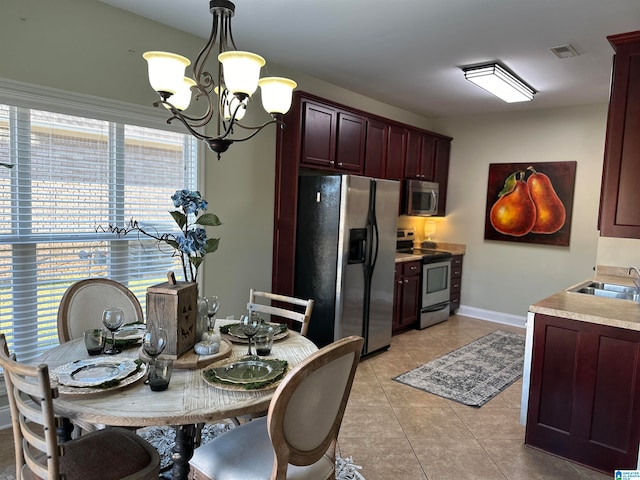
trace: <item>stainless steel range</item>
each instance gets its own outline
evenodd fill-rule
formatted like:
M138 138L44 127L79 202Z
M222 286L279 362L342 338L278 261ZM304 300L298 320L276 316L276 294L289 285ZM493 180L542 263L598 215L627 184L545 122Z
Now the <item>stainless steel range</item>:
M421 291L421 312L419 324L420 329L445 321L449 318L450 310L450 282L452 253L447 251L433 249L413 248L413 232L409 230L398 230L397 243L397 253L408 253L422 256L423 267Z

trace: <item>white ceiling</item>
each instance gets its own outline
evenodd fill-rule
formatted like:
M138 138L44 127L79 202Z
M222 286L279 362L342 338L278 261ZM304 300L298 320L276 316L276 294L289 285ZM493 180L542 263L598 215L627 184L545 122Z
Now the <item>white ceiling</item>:
M236 10L232 25L237 48L261 54L267 60L428 117L543 108L602 102L607 102L613 51L605 36L640 29L640 0L341 0L235 0ZM100 0L106 3L202 37L204 44L212 27L207 0ZM507 104L465 80L459 67L498 59L538 91L532 102ZM550 47L570 44L581 54L577 57L560 60L549 51ZM197 52L175 52L194 58Z

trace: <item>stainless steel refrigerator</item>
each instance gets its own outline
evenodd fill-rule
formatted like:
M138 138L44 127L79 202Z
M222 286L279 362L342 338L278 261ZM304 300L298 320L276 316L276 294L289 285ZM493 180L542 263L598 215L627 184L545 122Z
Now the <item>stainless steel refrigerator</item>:
M391 339L394 292L394 273L400 182L349 175L300 176L297 220L294 289L295 296L315 299L307 337L320 347L350 335L359 335L365 338L363 355L389 347Z

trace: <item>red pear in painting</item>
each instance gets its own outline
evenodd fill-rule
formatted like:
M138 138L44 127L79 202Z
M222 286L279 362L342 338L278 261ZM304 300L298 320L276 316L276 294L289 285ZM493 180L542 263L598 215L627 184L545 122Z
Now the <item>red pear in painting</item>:
M556 232L561 229L565 222L566 216L565 208L562 202L556 193L548 176L542 173L539 173L531 166L526 169L532 172L527 181L531 197L535 205L537 214L535 222L531 230L532 233L545 234L551 234Z
M527 183L523 179L525 171L517 171L512 174L506 179L503 190L499 193L499 197L491 209L490 214L490 222L494 229L502 234L514 236L523 236L530 232L536 221L536 207L531 197Z

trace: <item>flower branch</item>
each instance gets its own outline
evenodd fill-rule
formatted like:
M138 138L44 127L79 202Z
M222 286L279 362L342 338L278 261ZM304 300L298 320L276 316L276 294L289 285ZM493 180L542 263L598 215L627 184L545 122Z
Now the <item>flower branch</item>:
M136 232L157 241L159 250L162 251L162 243L166 244L173 249L172 256L179 256L182 264L184 279L188 282L197 282L198 268L204 260L206 254L217 251L219 243L219 238L207 238L206 230L201 227L210 226L218 226L222 224L217 215L210 213L198 215L201 211L206 211L208 204L198 191L178 190L172 197L174 206L181 209L169 212L180 230L180 234L166 233L151 233L144 229L133 218L124 228L110 225L105 229L99 226L95 229L114 234L120 237Z

